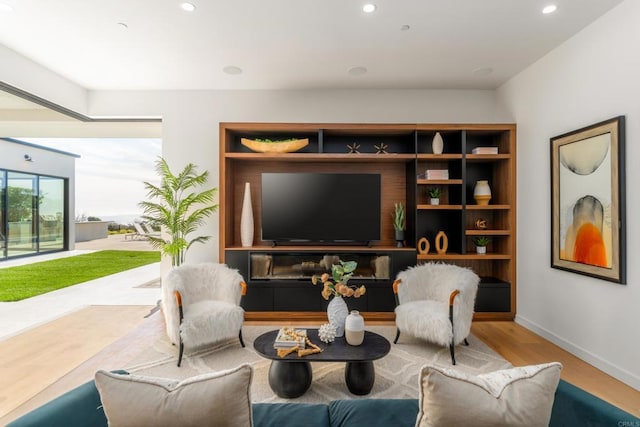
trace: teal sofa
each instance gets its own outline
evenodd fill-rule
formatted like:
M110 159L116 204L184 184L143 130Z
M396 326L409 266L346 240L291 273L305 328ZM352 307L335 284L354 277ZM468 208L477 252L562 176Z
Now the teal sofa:
M303 425L307 427L373 427L377 426L414 427L418 411L418 399L366 399L338 400L325 404L285 403L256 403L252 405L255 427L293 427ZM107 421L103 412L99 395L92 380L45 404L9 424L8 427L96 427L107 426ZM615 427L640 426L640 419L633 416L579 388L561 380L556 393L550 426L578 426L582 427L597 426Z

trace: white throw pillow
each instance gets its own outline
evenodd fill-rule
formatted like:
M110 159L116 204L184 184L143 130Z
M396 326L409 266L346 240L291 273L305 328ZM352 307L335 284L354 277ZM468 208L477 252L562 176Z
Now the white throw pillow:
M420 382L419 411L415 427L470 425L475 427L490 426L548 426L556 390L560 377L561 363L552 363L507 369L476 376L463 373L457 370L432 366L425 366L421 369Z
M113 427L140 426L182 426L252 426L252 414L250 396L250 386L253 372L250 365L244 364L234 369L195 376L181 381L169 379L112 373L104 371L98 371L95 376L95 381L109 425Z

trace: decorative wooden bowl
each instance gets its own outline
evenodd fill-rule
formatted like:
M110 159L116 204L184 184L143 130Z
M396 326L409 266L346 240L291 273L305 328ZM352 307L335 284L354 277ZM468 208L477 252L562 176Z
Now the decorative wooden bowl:
M256 152L267 153L288 153L297 151L308 145L308 138L278 142L267 142L257 141L245 138L241 138L241 144Z

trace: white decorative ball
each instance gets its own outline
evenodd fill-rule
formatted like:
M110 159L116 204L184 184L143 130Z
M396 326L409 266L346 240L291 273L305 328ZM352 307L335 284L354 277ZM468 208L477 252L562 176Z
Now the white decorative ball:
M334 341L336 336L336 327L329 323L327 323L320 326L318 334L320 340L326 343L330 343Z

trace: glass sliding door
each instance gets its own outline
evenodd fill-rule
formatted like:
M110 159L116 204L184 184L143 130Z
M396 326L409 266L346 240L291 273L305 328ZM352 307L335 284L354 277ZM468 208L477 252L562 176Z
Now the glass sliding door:
M6 193L5 189L6 185L6 172L0 169L0 260L7 257L6 248L7 243L6 220L6 213L5 215L6 207Z
M37 176L33 175L14 172L7 172L7 236L8 240L7 249L7 254L9 257L26 255L37 253L37 232L38 222L33 220L37 210Z
M39 195L38 199L39 223L39 251L42 252L64 249L65 185L64 179L43 176L39 176Z

